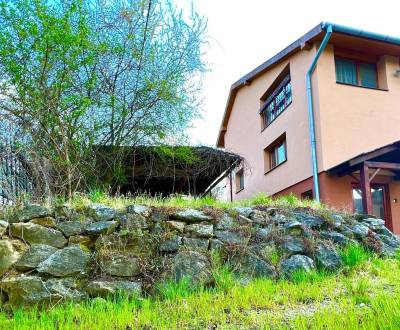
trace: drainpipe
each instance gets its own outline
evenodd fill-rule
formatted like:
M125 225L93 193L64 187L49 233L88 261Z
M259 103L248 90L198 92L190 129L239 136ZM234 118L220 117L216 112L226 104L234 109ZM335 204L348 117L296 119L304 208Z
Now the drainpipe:
M313 175L314 197L315 201L319 203L320 201L320 197L318 177L318 170L317 155L316 146L315 129L314 116L312 96L312 87L311 78L316 66L318 60L322 52L324 51L332 33L332 25L328 24L326 27L326 31L327 31L319 48L306 75L306 86L308 106L309 135L310 137L311 149L312 171Z

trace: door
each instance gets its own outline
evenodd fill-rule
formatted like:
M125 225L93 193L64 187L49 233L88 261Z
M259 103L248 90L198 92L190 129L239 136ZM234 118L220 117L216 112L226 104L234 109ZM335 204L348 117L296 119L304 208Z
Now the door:
M371 193L373 209L373 215L388 222L389 218L389 210L387 209L388 201L388 196L387 187L388 186L384 185L375 184L371 186ZM359 213L363 213L362 193L360 187L355 185L352 192L353 198L353 204L354 212Z

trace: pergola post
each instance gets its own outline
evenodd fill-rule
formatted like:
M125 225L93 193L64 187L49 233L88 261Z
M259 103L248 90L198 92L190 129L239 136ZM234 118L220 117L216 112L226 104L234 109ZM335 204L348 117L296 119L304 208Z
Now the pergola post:
M371 214L373 213L372 200L370 182L369 172L369 168L365 162L364 162L361 167L360 172L360 186L362 193L363 209L365 214Z

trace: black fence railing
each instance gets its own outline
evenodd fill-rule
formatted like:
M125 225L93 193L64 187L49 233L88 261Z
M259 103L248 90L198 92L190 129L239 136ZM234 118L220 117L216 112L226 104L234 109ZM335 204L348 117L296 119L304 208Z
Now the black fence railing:
M24 165L22 155L15 152L14 143L8 138L0 142L0 204L12 204L23 195L27 195L31 193L33 189L32 183Z

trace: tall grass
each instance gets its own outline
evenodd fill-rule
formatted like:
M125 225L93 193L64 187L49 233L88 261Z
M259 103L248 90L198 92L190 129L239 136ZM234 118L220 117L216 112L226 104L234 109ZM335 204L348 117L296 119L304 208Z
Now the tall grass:
M369 259L372 258L372 253L367 250L361 245L357 243L351 243L344 248L340 251L340 255L342 259L344 265L350 268L353 268L363 263Z

